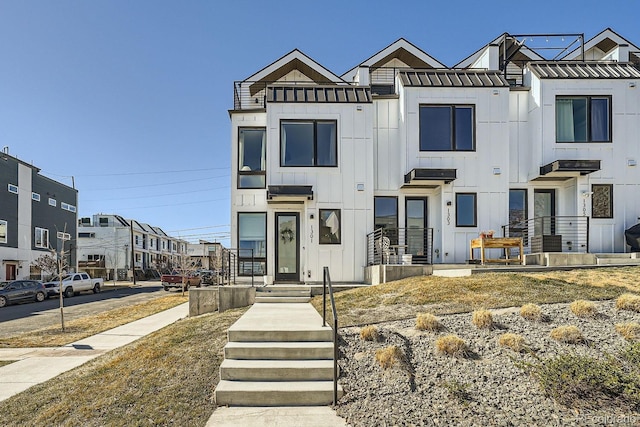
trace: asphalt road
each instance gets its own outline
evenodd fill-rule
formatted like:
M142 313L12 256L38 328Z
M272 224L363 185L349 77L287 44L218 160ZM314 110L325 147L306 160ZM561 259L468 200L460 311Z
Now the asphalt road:
M96 294L84 292L77 296L69 298L64 298L64 307L65 321L99 313L108 310L132 305L169 294L161 288L160 282L139 282L137 287L110 288L111 283L106 283L100 293ZM55 296L40 303L32 302L12 305L0 308L0 338L11 336L16 334L38 329L51 325L57 325L60 321L60 311L59 298Z

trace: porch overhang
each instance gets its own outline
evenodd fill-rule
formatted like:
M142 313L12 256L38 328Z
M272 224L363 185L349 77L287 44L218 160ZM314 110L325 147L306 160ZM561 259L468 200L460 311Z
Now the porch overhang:
M445 169L423 168L414 168L409 173L404 176L404 183L403 188L409 187L428 188L434 188L444 184L448 184L457 178L456 169Z
M546 165L540 167L540 176L532 180L535 181L547 181L551 180L558 181L564 181L578 176L585 175L598 171L601 167L601 160L557 160Z
M281 203L285 202L302 203L308 200L313 200L313 187L309 185L269 185L267 191L267 203Z

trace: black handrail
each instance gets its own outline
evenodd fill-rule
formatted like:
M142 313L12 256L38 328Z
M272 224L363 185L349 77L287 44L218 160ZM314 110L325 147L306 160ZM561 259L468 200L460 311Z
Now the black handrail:
M329 269L326 265L323 269L323 320L322 327L327 326L326 319L326 294L327 284L328 284L330 300L332 309L334 323L333 330L333 339L334 353L333 358L334 362L333 373L333 405L337 405L338 395L337 388L338 366L338 347L337 343L338 331L338 319L330 276Z

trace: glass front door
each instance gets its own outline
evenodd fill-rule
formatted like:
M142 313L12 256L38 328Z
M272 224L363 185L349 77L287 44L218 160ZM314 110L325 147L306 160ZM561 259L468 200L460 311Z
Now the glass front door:
M426 230L427 228L427 198L406 198L406 246L407 244L406 253L418 256L424 256L427 252Z
M299 213L276 213L276 245L276 268L275 281L299 281Z
M555 217L556 213L555 198L555 189L536 189L534 192L534 235L548 235L555 234Z

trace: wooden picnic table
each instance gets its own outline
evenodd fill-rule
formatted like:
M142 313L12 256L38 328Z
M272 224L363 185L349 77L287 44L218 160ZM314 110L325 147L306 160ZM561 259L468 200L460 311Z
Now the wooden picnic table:
M486 263L505 263L516 262L522 265L523 259L523 239L520 237L503 237L481 238L471 239L470 246L470 259L474 261L474 249L480 249L480 259L482 266ZM495 248L504 249L505 258L489 259L485 257L485 249L491 249ZM519 254L518 258L509 258L509 248L519 248Z

